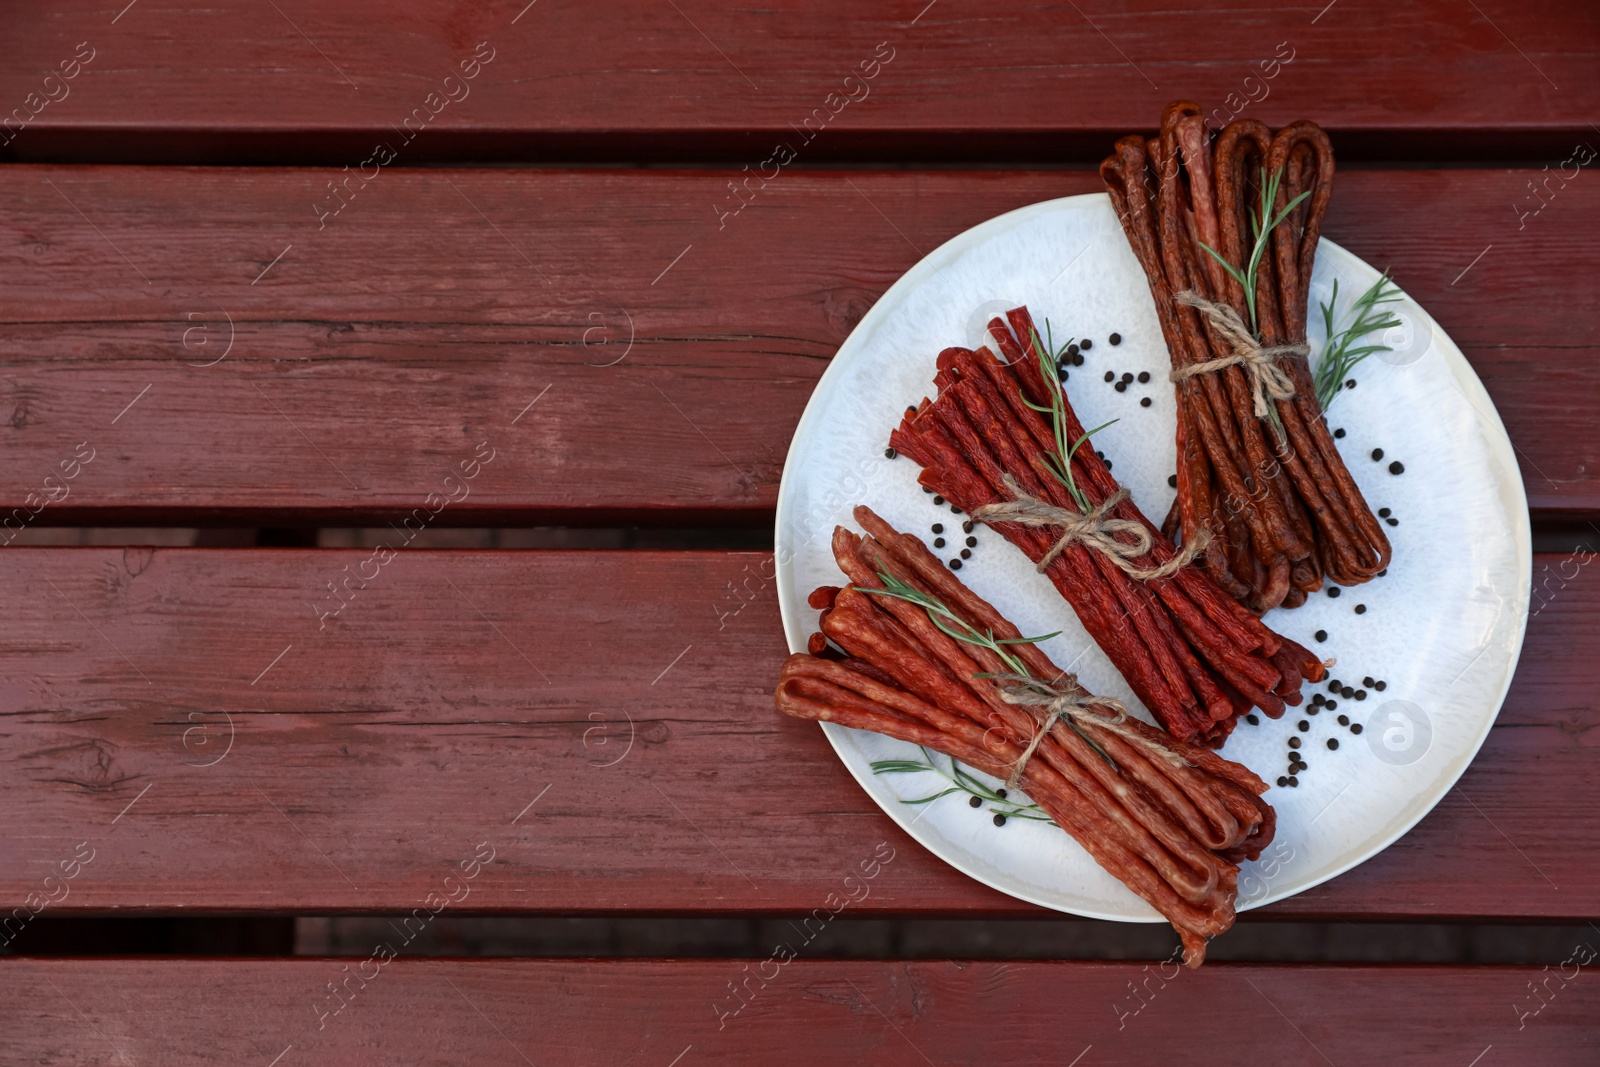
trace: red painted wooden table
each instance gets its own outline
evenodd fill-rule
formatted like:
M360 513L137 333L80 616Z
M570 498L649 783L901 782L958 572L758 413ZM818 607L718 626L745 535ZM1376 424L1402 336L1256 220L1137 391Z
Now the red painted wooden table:
M0 898L8 943L34 916L385 914L420 926L434 914L804 916L865 860L888 855L858 916L1044 916L949 869L904 836L855 785L814 727L777 717L769 693L783 652L770 551L27 547L20 531L65 526L349 527L519 527L767 527L790 434L825 362L883 290L938 242L1009 208L1099 187L1092 168L1117 134L1150 127L1170 98L1279 123L1305 115L1326 125L1344 164L1326 233L1395 277L1455 338L1485 383L1518 451L1534 523L1549 544L1600 515L1594 400L1600 393L1600 181L1573 154L1600 141L1600 11L1577 1L1241 2L1223 10L1134 2L811 4L732 9L684 1L208 5L71 1L7 10L0 45L0 515L0 663ZM0 1060L9 1063L1083 1063L1595 1063L1600 984L1580 957L1551 968L1213 964L1183 975L1146 963L641 960L389 959L0 959ZM1583 922L1600 914L1593 649L1600 636L1600 591L1584 553L1537 556L1535 605L1517 678L1488 742L1458 787L1409 835L1358 869L1252 918ZM1160 993L1135 1019L1110 1009L1133 982ZM737 1015L729 987L762 973Z

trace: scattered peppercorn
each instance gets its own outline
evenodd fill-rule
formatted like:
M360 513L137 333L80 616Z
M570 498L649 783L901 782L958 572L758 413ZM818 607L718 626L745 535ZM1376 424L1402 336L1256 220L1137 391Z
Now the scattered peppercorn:
M1005 826L1006 821L1006 816L1003 814L996 814L993 819L993 824L997 827Z
M1126 381L1119 381L1115 383L1114 388L1117 392L1121 393L1126 391L1128 384Z
M1326 697L1320 693L1314 693L1310 702L1311 706L1316 707L1323 705L1326 701Z
M1341 726L1350 726L1350 721L1347 715L1341 715L1338 717L1338 721Z
M1330 738L1327 742L1327 747L1331 750L1337 750L1339 746L1338 740Z
M1361 734L1363 730L1363 726L1359 723L1355 723L1350 726L1350 730L1352 734Z
M1072 358L1074 366L1083 366L1085 361L1084 357L1081 353L1073 356Z
M1111 471L1113 466L1112 461L1105 461L1105 465L1107 472Z
M1093 347L1091 339L1084 339L1079 342L1080 351L1088 351Z
M1384 455L1383 449L1379 448L1375 448L1371 453L1371 457L1373 461L1380 461Z
M932 493L932 489L927 486L923 486L922 489L924 493Z
M1331 711L1336 709L1338 705L1337 700L1329 699L1326 703L1326 708Z
M1122 339L1120 333L1113 332L1109 335L1108 340L1111 345L1115 346L1120 345Z
M1288 744L1291 749L1297 749L1301 747L1301 739L1297 737L1292 737L1288 740Z
M1252 725L1259 725L1259 719L1254 713L1246 715L1246 720Z
M951 509L952 513L958 515L963 514L962 510L958 507L954 505L951 505Z
M1383 577L1387 575L1387 567L1379 572L1378 577Z
M1379 517L1388 518L1392 513L1391 508L1384 507L1379 509L1377 513Z
M1134 379L1134 375L1130 372L1125 372L1121 375L1120 380L1125 383L1131 383Z
M1353 379L1348 379L1345 383L1345 389L1352 389L1356 387L1356 380L1352 378Z
M934 498L933 503L937 505L941 505L945 502L943 497L939 495L935 495Z
M1310 728L1309 720L1303 719L1297 723L1297 728L1302 732L1307 732Z
M1069 379L1069 372L1063 368L1058 368L1058 377L1060 381L1064 382Z
M1346 435L1346 431L1342 428L1336 428L1333 435L1337 439L1343 439Z
M1337 586L1330 586L1327 591L1327 595L1331 598L1336 598L1341 595L1342 589Z
M968 548L975 547L977 543L977 538L970 536L967 537L965 542Z
M962 526L963 532L970 533L974 526L973 521L969 520L963 522Z
M948 566L953 570L957 570L961 569L962 563L960 558L948 560Z
M917 409L914 405L908 405L905 411L909 414L913 414L916 413Z
M1008 794L1006 788L1002 787L996 789L996 795L1002 799L1006 798Z
M1346 699L1348 699L1352 697L1354 690L1352 687L1346 686L1342 686L1340 692L1340 696Z
M1367 609L1365 604L1357 604L1354 609L1354 613L1359 615L1365 613Z
M1328 686L1330 692L1337 693L1342 687L1342 683L1336 679L1331 679Z
M1151 397L1143 397L1140 401L1140 405L1147 408L1151 406L1152 402Z
M1367 693L1365 689L1358 689L1355 693L1354 698L1358 701L1363 701L1367 698Z
M971 550L968 548L963 548L960 553L961 559L966 559L970 558L971 554Z
M944 527L942 523L934 523L931 527L932 532L936 534L942 534L944 531Z
M1075 344L1069 344L1066 350L1067 356L1077 356L1080 351L1080 345L1073 343Z
M1177 486L1177 475L1172 473L1168 478L1169 487L1176 488Z
M1287 787L1288 783L1288 778L1285 776L1279 776L1276 781L1276 784L1280 787Z
M1375 682L1373 688L1380 692L1386 690L1387 684L1385 680L1380 680Z
M1137 381L1141 383L1148 383L1151 377L1149 371L1141 371L1137 377Z
M937 549L945 547L946 542L943 537L936 537L933 543L933 547Z
M1371 687L1375 685L1374 679L1370 676L1365 676L1362 681L1363 686Z
M1400 461L1395 461L1390 463L1388 469L1391 475L1399 475L1403 473L1405 468Z
M1111 370L1104 373L1104 381L1109 383L1115 381L1115 374Z
M1296 775L1291 774L1288 778L1288 785L1291 787L1297 787L1299 783Z
M1392 517L1390 517L1385 520L1388 525L1393 526L1399 526L1399 519Z
M969 798L969 806L976 808L981 807L982 803L982 799L978 796L975 795Z
M886 447L884 454L885 458L889 459L893 459L897 457L897 451L892 447Z
M1315 640L1320 643L1326 641L1328 636L1326 630L1318 630L1314 635Z

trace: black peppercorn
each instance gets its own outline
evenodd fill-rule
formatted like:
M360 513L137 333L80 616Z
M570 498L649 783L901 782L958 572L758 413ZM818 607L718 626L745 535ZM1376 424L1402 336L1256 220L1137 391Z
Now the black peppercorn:
M1346 431L1342 428L1338 428L1334 430L1333 436L1337 439L1343 439L1346 435Z
M1297 787L1299 783L1296 775L1291 774L1288 778L1288 785L1291 787Z
M1330 698L1325 705L1328 710L1334 710L1338 707L1338 702Z
M1353 687L1345 686L1340 689L1340 696L1346 699L1348 699L1352 697L1354 691Z
M933 543L933 548L943 548L946 544L944 537L936 537Z
M885 458L889 459L893 459L897 457L897 451L892 447L886 447L884 454Z
M1126 381L1119 381L1115 383L1114 388L1117 392L1121 393L1126 391L1128 384Z
M1363 726L1359 723L1355 723L1350 726L1351 733L1359 735L1363 730Z
M953 570L957 570L961 569L962 563L960 558L948 560L948 566Z
M1367 609L1365 604L1357 604L1354 609L1354 613L1359 615L1365 613Z
M1150 380L1150 375L1148 371L1141 371L1137 377L1137 381L1141 383L1148 383Z
M1350 726L1350 721L1347 715L1341 715L1338 717L1338 721L1341 726Z
M1297 727L1301 732L1305 732L1309 731L1311 725L1308 720L1302 719L1297 723Z
M1339 746L1338 740L1329 738L1327 742L1327 747L1331 750L1337 750Z
M1384 507L1379 509L1377 513L1379 517L1387 518L1392 514L1391 509L1386 507Z
M1368 695L1365 689L1357 689L1353 697L1358 701L1364 701Z
M1318 642L1325 642L1328 636L1326 630L1318 630L1314 635L1315 640Z
M1328 686L1330 692L1337 693L1342 687L1342 683L1337 679L1330 679Z
M1398 461L1394 461L1389 464L1388 470L1393 475L1401 475L1404 471L1404 467L1402 463Z
M1064 382L1069 379L1069 372L1062 368L1058 368L1058 377L1060 381Z
M1093 347L1091 339L1084 339L1079 342L1080 351L1088 351Z
M964 533L969 533L973 530L974 522L970 520L962 522L962 529Z
M1336 598L1341 595L1342 589L1337 586L1330 586L1327 591L1327 595L1331 598Z
M1080 346L1074 343L1068 345L1066 352L1069 357L1078 355L1080 351Z
M1006 816L1003 814L996 814L993 818L993 824L997 827L1005 826L1006 821Z
M1152 403L1151 397L1142 397L1139 404L1143 407L1150 407Z
M932 489L927 486L923 486L922 489L924 493L932 494Z
M958 507L954 505L951 505L951 512L958 515L963 514L962 510Z
M1134 375L1130 372L1125 372L1121 375L1120 380L1125 383L1131 383L1134 379Z
M935 495L934 498L933 503L937 505L941 505L945 502L943 497L939 495Z
M1115 381L1115 374L1111 370L1104 373L1104 381L1109 383Z
M1288 783L1288 778L1285 776L1279 776L1276 781L1276 784L1280 787L1287 787Z
M1370 676L1365 676L1362 682L1363 686L1372 687L1375 685L1374 679Z
M1385 680L1380 680L1375 682L1373 688L1380 692L1386 690L1387 684Z
M1347 380L1344 384L1346 389L1352 389L1356 387L1356 380L1352 378Z
M931 527L932 532L936 534L942 534L944 531L944 527L942 523L934 523Z
M1168 486L1176 489L1178 481L1176 473L1168 476Z
M1371 453L1371 457L1373 461L1380 461L1384 455L1383 449L1379 448L1374 448Z
M1259 725L1259 719L1254 713L1246 715L1246 720L1252 725Z
M1297 749L1301 747L1301 739L1297 737L1292 737L1288 740L1288 744L1291 749Z
M1326 697L1320 693L1314 693L1309 704L1313 707L1320 707L1325 703Z
M977 538L968 535L965 542L968 548L975 547L977 543Z
M1392 517L1388 517L1390 518L1385 519L1386 523L1391 526L1399 526L1399 519Z
M1378 577L1383 577L1387 575L1387 567L1379 572Z
M970 548L963 548L960 553L961 559L966 559L970 558L971 554Z
M975 808L981 807L982 803L982 799L978 796L974 795L969 800L969 806Z
M1109 335L1108 340L1109 343L1114 346L1120 345L1122 339L1120 333L1113 332Z

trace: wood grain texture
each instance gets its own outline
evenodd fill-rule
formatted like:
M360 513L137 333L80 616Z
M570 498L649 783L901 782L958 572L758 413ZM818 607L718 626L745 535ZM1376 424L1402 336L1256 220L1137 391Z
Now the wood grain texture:
M401 551L320 630L324 583L361 571L367 550L12 549L0 554L0 661L10 665L0 697L0 899L9 909L48 892L53 911L404 912L419 906L486 843L495 852L458 908L471 913L809 913L886 848L893 853L850 913L1046 915L967 879L906 838L859 789L814 726L778 716L769 695L784 650L767 556L735 553ZM1400 842L1355 870L1267 910L1267 917L1580 918L1600 913L1600 869L1593 846L1600 818L1582 799L1600 790L1590 656L1600 625L1600 584L1585 570L1551 588L1530 626L1518 676L1497 726L1458 788ZM44 882L84 844L94 856L63 889ZM1364 747L1349 745L1339 763L1358 778Z
M8 1048L18 1062L60 1064L163 1063L305 1064L645 1064L680 1067L709 1063L846 1064L1143 1065L1166 1061L1174 1048L1197 1067L1228 1064L1470 1063L1476 1055L1553 1067L1594 1063L1600 983L1584 980L1580 969L1494 967L1207 965L1198 972L1173 974L1177 965L959 962L737 961L462 961L397 959L378 965L365 959L272 961L0 960ZM359 972L371 978L350 977L341 1010L327 987Z
M1055 7L906 0L889 5L787 2L735 9L633 0L601 6L552 0L469 5L428 2L340 4L219 2L200 7L71 1L13 14L1 52L0 101L31 119L0 151L20 160L356 164L451 74L485 40L495 57L405 150L408 160L730 159L755 165L817 110L828 120L804 159L1098 159L1116 135L1153 126L1167 101L1185 97L1273 121L1317 117L1351 155L1410 158L1548 157L1589 136L1600 95L1592 72L1600 49L1600 21L1591 5L1554 0L1283 5L1272 0L1240 0L1223 11L1202 3L1095 0ZM94 57L70 83L43 83L84 41ZM844 82L876 53L893 57L865 84Z
M727 172L394 170L360 189L321 230L312 207L331 177L324 171L13 167L0 171L0 362L0 515L22 506L80 441L98 457L36 523L384 524L412 511L478 442L488 440L501 457L436 524L767 522L792 430L827 360L878 296L928 250L985 219L1027 203L1099 188L1093 174L1056 172L786 173L728 219ZM1600 394L1600 299L1590 281L1600 270L1600 182L1581 172L1531 218L1515 213L1537 171L1448 170L1424 172L1356 171L1341 174L1325 232L1397 278L1461 345L1487 385L1517 449L1536 518L1600 513L1600 455L1585 398Z

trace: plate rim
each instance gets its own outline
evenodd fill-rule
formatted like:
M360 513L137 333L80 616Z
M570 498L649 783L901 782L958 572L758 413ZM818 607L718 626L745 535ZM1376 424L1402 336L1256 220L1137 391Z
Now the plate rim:
M1359 856L1289 889L1271 890L1259 900L1235 905L1238 914L1284 900L1321 885L1382 854L1436 808L1455 787L1475 759L1502 711L1519 663L1529 619L1532 557L1531 524L1524 481L1507 431L1487 390L1460 348L1415 298L1400 290L1430 328L1452 377L1487 428L1498 432L1487 444L1510 477L1500 491L1512 490L1521 507L1514 510L1509 530L1521 578L1515 636L1493 709L1452 770L1447 767L1436 796L1418 808L1414 816ZM774 563L780 618L791 655L805 650L805 644L792 638L788 621L799 612L783 576L794 559L783 560L785 526L794 467L789 461L795 443L821 415L816 399L832 375L845 373L837 357L861 331L878 328L879 321L891 314L892 298L925 282L923 275L940 269L934 261L956 244L980 241L988 230L1010 229L1018 216L1043 213L1067 204L1109 200L1107 192L1096 192L1032 202L991 217L948 238L907 268L879 297L840 344L814 386L791 438L779 484L774 519ZM818 723L838 759L870 799L915 842L962 875L1010 897L1057 912L1118 922L1165 923L1162 915L1135 916L1065 906L1011 886L1000 886L946 853L943 841L929 841L912 829L921 817L909 818L902 805L879 796L866 775L841 748L850 728L833 723ZM1378 273L1371 265L1326 236L1319 237L1318 251Z

